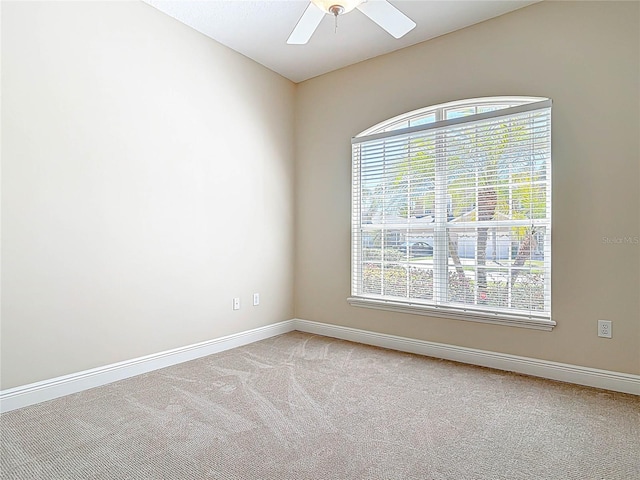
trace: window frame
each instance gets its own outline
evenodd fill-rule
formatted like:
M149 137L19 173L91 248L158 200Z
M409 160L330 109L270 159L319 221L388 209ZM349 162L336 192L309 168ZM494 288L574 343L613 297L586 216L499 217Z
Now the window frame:
M546 163L548 179L546 185L548 196L548 212L544 219L546 231L545 235L549 238L544 261L544 271L547 276L544 280L545 310L542 314L524 314L510 312L498 307L491 308L487 306L480 308L475 303L466 307L439 299L436 303L426 303L408 295L406 299L395 298L391 295L364 294L355 292L356 261L361 268L366 259L358 256L356 248L363 249L362 245L356 247L355 231L357 218L357 227L362 233L361 199L356 197L356 183L352 192L351 295L347 300L352 306L428 316L545 330L552 330L556 323L551 316L551 187L551 152ZM549 98L533 97L506 97L502 96L468 99L436 105L412 111L381 122L353 137L352 142L354 146L370 141L406 135L458 125L471 124L510 114L516 114L548 108L550 120L552 102ZM478 112L478 107L493 106L504 106L504 108L448 119L446 113L455 109L474 107L474 112ZM437 271L448 271L448 256L446 242L442 240L433 244L433 250L440 249L438 261L445 263ZM356 159L355 148L352 163L354 179L360 172L360 158ZM419 120L433 116L435 121L423 123ZM362 182L358 176L357 188L361 189ZM551 133L549 129L548 140L550 153ZM435 286L433 290L434 302L437 294ZM436 204L434 208L447 208ZM433 261L435 266L436 255L434 254ZM384 257L380 260L384 265ZM439 227L434 223L434 229ZM384 256L384 246L381 251Z

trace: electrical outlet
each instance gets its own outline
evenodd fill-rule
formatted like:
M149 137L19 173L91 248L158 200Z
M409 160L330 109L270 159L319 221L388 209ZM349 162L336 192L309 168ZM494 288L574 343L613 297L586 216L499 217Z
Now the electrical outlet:
M233 301L233 310L239 310L240 308L240 298L234 298Z
M598 335L599 337L608 338L612 338L612 322L607 320L598 320Z
M253 306L258 306L260 302L260 298L259 293L254 293L253 296Z

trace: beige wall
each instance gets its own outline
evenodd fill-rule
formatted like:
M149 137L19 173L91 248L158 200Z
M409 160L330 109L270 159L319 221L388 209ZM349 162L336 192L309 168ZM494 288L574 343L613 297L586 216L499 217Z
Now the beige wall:
M3 389L178 347L293 318L294 84L140 2L2 3L2 385ZM262 294L259 308L249 304L254 291ZM233 296L243 300L241 311L231 311Z
M639 2L544 2L436 39L300 83L297 96L296 177L297 205L296 314L299 318L456 345L630 373L640 374L640 244L605 244L602 238L639 237L640 211L640 95ZM418 108L453 100L494 95L520 95L543 96L553 98L553 317L559 325L551 332L409 315L352 307L345 302L350 292L350 137L381 121ZM597 319L613 320L613 340L599 339L596 334Z

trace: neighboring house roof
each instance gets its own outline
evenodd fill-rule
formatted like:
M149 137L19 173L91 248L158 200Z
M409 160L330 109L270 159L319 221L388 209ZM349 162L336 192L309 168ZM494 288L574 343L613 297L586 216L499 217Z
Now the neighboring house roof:
M379 214L371 216L372 223L385 224L404 224L408 223L407 217L393 216L388 215L384 216ZM428 224L434 222L434 217L430 215L428 215L421 217L411 217L411 223L414 224L418 223L419 224Z
M451 220L449 223L454 223L475 222L477 217L475 206L474 208L463 214ZM512 218L505 214L500 212L495 212L493 220L498 221L505 221L512 220ZM509 226L500 226L496 228L500 232L510 233L511 227Z

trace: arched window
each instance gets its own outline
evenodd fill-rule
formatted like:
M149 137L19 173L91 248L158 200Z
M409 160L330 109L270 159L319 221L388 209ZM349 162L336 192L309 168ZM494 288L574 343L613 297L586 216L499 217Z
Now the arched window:
M453 102L416 110L375 125L353 138L352 253L352 305L469 320L550 329L555 325L551 315L551 100L537 97L491 97Z

